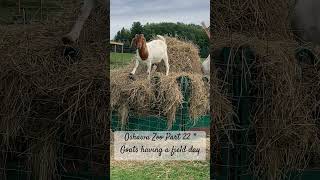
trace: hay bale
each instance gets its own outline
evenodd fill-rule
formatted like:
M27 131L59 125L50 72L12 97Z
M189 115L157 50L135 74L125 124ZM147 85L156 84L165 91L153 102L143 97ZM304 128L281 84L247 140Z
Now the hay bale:
M238 33L244 34L250 36L255 36L261 38L261 39L266 38L269 40L286 39L292 35L290 31L290 25L288 19L291 14L290 9L293 4L291 0L285 0L281 1L275 0L258 1L252 0L245 1L239 0L233 0L232 2L225 0L221 1L214 1L211 5L211 11L212 13L211 20L214 24L214 35L215 32ZM216 35L212 36L215 37Z
M128 72L130 72L132 65L128 65L127 67L122 68L111 71L111 107L115 110L119 110L122 104L127 104L130 109L135 113L140 115L153 114L157 115L161 114L167 116L169 128L174 121L176 112L183 100L183 96L179 86L178 78L184 76L191 78L191 87L192 91L190 99L190 116L195 119L195 118L207 113L209 108L209 96L207 86L203 80L201 74L182 72L177 73L171 72L168 77L161 73L153 73L154 80L148 81L145 75L141 74L136 76L136 80L131 80L128 76Z
M85 25L83 33L80 37L81 41L75 46L80 48L82 56L75 63L70 63L70 59L63 57L62 53L63 49L61 37L70 30L67 26L71 26L74 21L62 21L58 24L50 22L41 24L0 26L1 39L0 50L0 70L1 74L0 79L0 130L3 152L14 151L18 148L30 156L39 151L39 156L34 156L30 170L32 170L39 179L51 179L52 175L56 176L55 162L47 160L57 159L58 154L52 147L51 140L60 139L60 143L82 148L77 148L72 152L64 152L64 157L71 156L84 149L91 149L95 147L93 152L79 153L74 159L89 161L86 157L93 157L89 160L105 165L104 153L99 153L101 149L106 149L106 142L109 140L106 129L108 123L107 114L107 86L106 59L107 49L105 41L107 35L95 32L106 28L104 22L94 24L100 16L104 21L107 16L106 6L95 8L93 14ZM6 159L1 159L1 167L6 167ZM17 143L16 138L23 138L25 143ZM41 147L36 150L32 147Z
M196 45L191 42L190 42L176 38L166 36L165 38L167 43L167 49L170 67L170 72L182 72L197 73L201 74L202 72L201 67L201 63L199 53L199 49ZM156 71L159 72L165 72L165 66L163 62L161 62L158 66Z
M216 50L226 47L233 47L235 52L241 47L249 47L255 54L255 68L258 73L253 83L257 92L257 100L254 106L256 110L252 112L254 125L256 133L256 148L254 154L254 166L251 170L258 176L268 179L280 179L286 176L288 172L304 169L309 162L311 156L310 152L319 152L319 137L315 136L319 133L319 128L316 124L315 119L311 117L312 106L316 103L312 99L316 92L311 90L310 86L303 83L299 79L301 73L295 55L295 51L298 47L296 43L290 40L286 41L264 41L260 39L239 34L226 34L228 35L216 37L213 41L217 42L212 47ZM229 63L233 63L232 56Z

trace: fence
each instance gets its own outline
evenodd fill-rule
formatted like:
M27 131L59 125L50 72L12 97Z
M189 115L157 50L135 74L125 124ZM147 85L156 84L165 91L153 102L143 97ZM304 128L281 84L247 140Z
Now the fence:
M64 8L62 4L63 0L55 1L51 0L43 1L42 0L38 1L22 1L4 0L0 6L1 11L3 11L2 14L3 19L2 17L0 20L0 24L2 22L6 24L13 24L11 23L20 24L29 24L35 22L41 22L51 20L53 16L54 17L58 15L63 13Z
M249 48L234 49L230 47L226 47L216 53L215 60L215 66L219 69L218 74L219 78L222 79L224 85L223 88L225 90L226 94L233 102L234 111L236 114L233 119L236 124L237 129L230 129L227 133L219 131L219 139L221 151L216 152L216 149L211 150L211 163L216 165L216 169L212 169L213 174L217 180L236 179L243 180L256 179L260 179L260 177L249 170L250 166L255 166L255 161L254 157L255 149L257 144L256 139L256 129L255 129L252 115L258 110L254 107L254 103L260 98L255 89L255 80L257 72L255 52L254 52ZM319 179L320 175L319 165L317 169L311 169L307 168L302 171L290 171L285 175L287 179L303 179L314 180ZM296 57L300 64L301 65L311 63L316 67L317 67L315 58L309 50L302 49L297 52ZM319 120L319 112L314 114L314 118ZM219 159L217 155L220 152L221 158ZM230 134L228 138L226 134ZM229 142L231 138L232 143Z

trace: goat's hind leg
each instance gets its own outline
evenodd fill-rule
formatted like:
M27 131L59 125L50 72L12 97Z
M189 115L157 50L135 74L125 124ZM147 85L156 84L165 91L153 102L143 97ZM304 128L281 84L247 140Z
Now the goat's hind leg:
M148 80L150 80L151 72L152 64L153 63L149 62L148 61L147 66Z

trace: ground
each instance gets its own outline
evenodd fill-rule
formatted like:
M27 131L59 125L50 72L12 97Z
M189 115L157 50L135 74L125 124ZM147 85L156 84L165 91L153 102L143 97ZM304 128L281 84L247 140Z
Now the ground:
M159 161L155 162L119 162L111 161L111 179L132 180L146 180L150 179L159 180L169 179L180 180L203 180L210 179L210 168L209 161L199 162L188 162L184 161L166 162Z

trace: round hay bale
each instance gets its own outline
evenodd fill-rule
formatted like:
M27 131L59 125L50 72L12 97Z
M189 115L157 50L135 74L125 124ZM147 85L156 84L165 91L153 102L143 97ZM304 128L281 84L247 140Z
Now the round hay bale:
M170 67L170 72L168 73L175 72L182 72L197 73L201 74L202 72L201 67L201 63L199 54L199 50L197 46L191 42L180 40L177 38L169 37L165 37L167 45L167 49ZM156 71L161 73L165 72L165 66L163 62L156 66L158 66Z

